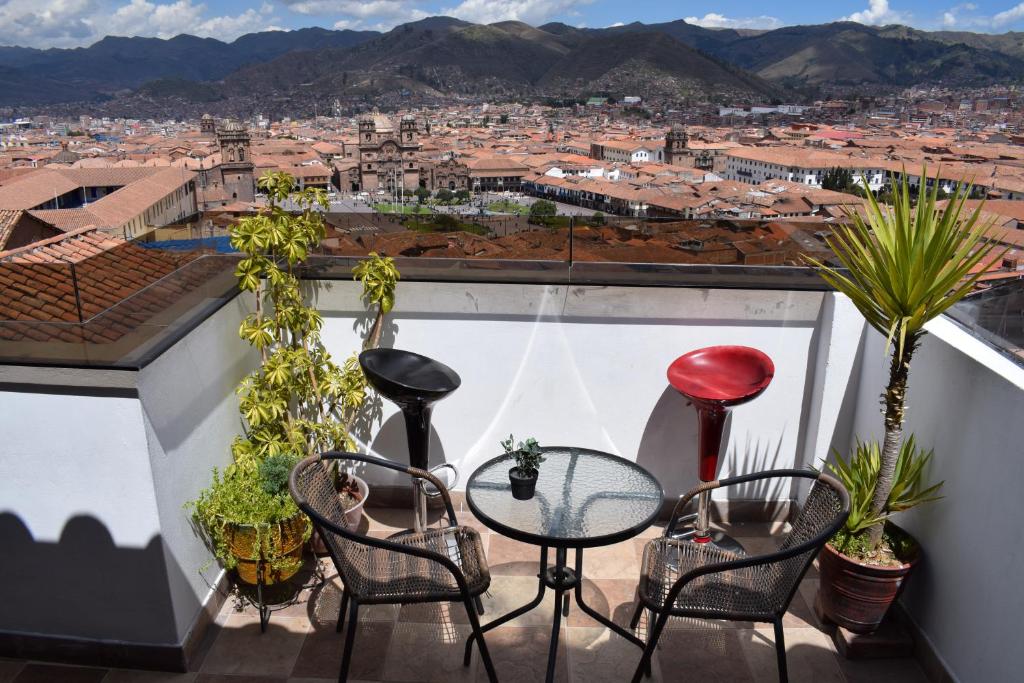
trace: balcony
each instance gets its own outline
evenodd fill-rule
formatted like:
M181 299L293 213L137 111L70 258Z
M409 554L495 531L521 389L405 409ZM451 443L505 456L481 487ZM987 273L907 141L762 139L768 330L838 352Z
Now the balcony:
M191 681L273 681L335 679L343 640L333 629L341 594L332 565L322 560L326 579L274 614L264 634L250 605L238 610L223 575L193 531L182 504L208 483L211 468L229 463L229 444L239 429L235 385L257 360L236 333L252 302L231 287L232 256L204 252L91 312L59 322L20 320L0 323L0 419L6 443L0 462L0 539L8 561L0 562L0 680ZM430 459L455 464L463 474L455 494L459 521L481 529L493 580L484 602L484 622L531 598L536 588L534 550L486 530L465 507L461 493L469 473L495 454L508 431L533 434L543 443L587 446L633 459L656 476L671 500L695 483L696 422L693 411L665 381L666 366L684 351L718 343L759 347L775 361L776 376L765 396L736 409L727 425L720 475L818 465L833 447L846 451L855 438L879 437L878 397L886 370L883 339L868 329L854 307L802 268L666 263L641 265L568 259L569 242L550 249L563 257L532 260L400 258L403 277L382 344L429 354L458 370L464 385L435 409ZM1024 368L1005 341L1020 333L1001 298L935 321L913 365L908 429L936 452L931 478L946 481L944 501L904 515L901 523L922 542L927 556L900 600L900 613L914 639L914 658L867 661L843 659L812 609L817 577L813 567L795 597L785 622L791 680L1012 680L1017 669L1013 618L1024 605L1019 583L1024 561L1014 541L1019 535ZM369 609L361 620L351 681L486 680L477 658L462 668L467 617L454 608L411 606ZM677 621L656 653L653 680L716 677L722 680L775 680L773 634L761 624ZM572 606L562 625L557 681L628 680L640 652ZM346 255L316 257L305 273L307 290L325 316L324 343L340 359L358 348L365 315ZM716 522L757 551L777 545L804 490L747 488L712 500ZM657 524L637 539L588 553L587 600L620 624L631 616L643 540L660 532ZM501 680L542 681L552 609L540 609L487 635ZM411 522L402 478L367 475L372 495L361 528L370 536L386 536ZM371 451L400 462L408 462L403 420L387 402L364 440ZM69 301L85 292L76 268ZM182 672L161 678L142 669Z

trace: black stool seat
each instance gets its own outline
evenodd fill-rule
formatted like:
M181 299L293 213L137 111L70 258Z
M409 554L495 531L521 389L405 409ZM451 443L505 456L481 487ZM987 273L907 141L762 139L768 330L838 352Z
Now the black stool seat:
M426 471L429 461L429 441L431 417L434 403L446 397L460 386L461 380L456 372L444 364L422 355L403 350L378 348L363 351L358 359L368 381L381 395L396 404L402 410L407 435L410 465ZM414 507L414 529L421 533L427 526L426 498L441 495L436 489L424 485L419 479L413 491ZM431 471L444 467L451 470L452 477L447 485L454 486L458 477L457 467L450 463L445 463Z
M444 398L460 386L461 380L456 372L442 363L422 355L403 350L379 348L363 351L359 357L361 366L371 385L386 398L401 406L413 402L433 403Z

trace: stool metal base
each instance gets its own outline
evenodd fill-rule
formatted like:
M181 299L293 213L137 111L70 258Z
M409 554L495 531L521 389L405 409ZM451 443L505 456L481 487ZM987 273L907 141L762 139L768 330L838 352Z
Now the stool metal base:
M703 542L720 550L734 554L745 556L747 553L741 543L724 532L717 530L711 530L709 535L711 540ZM696 543L696 530L689 526L671 534L671 538L688 541Z

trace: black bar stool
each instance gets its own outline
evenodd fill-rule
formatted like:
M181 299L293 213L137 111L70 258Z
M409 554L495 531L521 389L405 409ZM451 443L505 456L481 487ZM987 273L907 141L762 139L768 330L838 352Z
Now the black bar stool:
M370 384L383 396L397 405L401 410L405 420L411 466L424 470L428 468L430 426L433 404L449 395L461 385L461 379L456 372L442 363L416 353L395 349L378 348L364 351L359 355L359 362ZM434 487L417 479L413 492L415 531L420 532L427 528L426 498L441 495ZM452 471L447 485L450 489L457 482L458 472L454 465L446 463L436 467L433 471L446 468Z

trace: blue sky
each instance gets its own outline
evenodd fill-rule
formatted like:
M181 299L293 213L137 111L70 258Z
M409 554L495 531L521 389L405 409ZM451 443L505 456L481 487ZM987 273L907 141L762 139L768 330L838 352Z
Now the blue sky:
M36 47L71 47L90 44L106 35L135 35L171 37L181 32L230 40L244 33L270 29L290 29L308 26L385 30L403 22L442 13L477 22L518 19L535 25L558 20L573 25L598 27L635 21L653 22L682 19L705 26L770 28L801 23L821 23L845 18L867 24L903 23L926 29L950 29L998 32L1024 29L1024 1L1016 0L929 0L836 0L825 2L782 0L772 3L750 0L697 1L683 0L425 0L165 0L0 0L0 44Z

